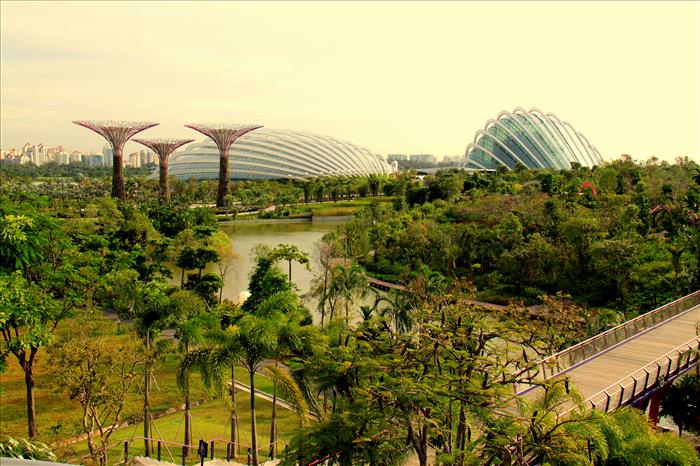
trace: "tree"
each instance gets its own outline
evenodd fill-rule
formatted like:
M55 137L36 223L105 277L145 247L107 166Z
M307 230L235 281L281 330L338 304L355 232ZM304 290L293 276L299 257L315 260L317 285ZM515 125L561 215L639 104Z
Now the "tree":
M219 257L216 251L207 247L193 248L188 246L183 249L178 256L175 264L182 269L182 273L181 284L184 284L185 270L198 270L198 278L202 277L202 271L209 263L218 261Z
M295 261L307 267L308 269L309 259L308 254L301 251L297 246L288 244L281 244L271 251L270 256L273 261L282 260L288 261L288 277L291 284L292 281L292 261Z
M224 283L231 267L239 258L237 254L233 250L231 239L224 231L217 231L208 240L210 246L216 253L219 259L216 263L221 278ZM223 285L219 295L219 304L222 300Z
M604 466L616 466L620 465L649 466L661 465L676 466L700 466L700 459L690 443L670 433L662 434L656 434L644 412L631 408L626 407L609 414L593 413L604 436L608 451L606 457L600 463Z
M107 452L110 447L110 437L120 425L124 406L127 401L133 385L137 383L145 355L139 349L136 342L131 339L116 341L105 336L93 336L99 328L93 320L84 320L79 322L76 332L65 338L51 350L51 363L63 369L60 380L56 380L56 389L68 395L70 399L78 401L82 409L81 424L83 431L87 436L87 444L93 461L103 466L107 464Z
M255 267L250 277L248 289L250 295L242 305L243 309L248 312L252 312L256 309L258 305L271 296L279 292L292 290L292 286L288 278L273 264L277 261L272 256L271 250L267 247L262 245L258 245L255 250Z
M684 377L669 387L663 397L662 401L660 414L663 416L670 416L679 429L679 438L682 434L683 430L688 430L696 433L700 433L700 375L692 374Z
M178 376L180 380L189 368L196 367L201 371L206 385L215 384L219 386L223 385L222 369L230 366L235 361L240 361L249 373L251 424L251 445L252 465L259 465L256 406L255 385L255 374L264 369L264 361L279 357L280 351L291 344L301 344L302 334L298 329L300 316L294 312L285 313L270 303L263 308L262 315L247 313L236 319L235 323L222 330L215 330L212 338L217 344L209 348L195 352L182 363ZM298 388L287 390L288 394L297 396L289 399L299 407L299 416L305 416L305 403ZM274 371L275 381L285 380L288 387L296 387L290 377L282 377L280 371Z
M367 187L371 196L377 196L381 190L382 184L382 180L380 176L376 175L370 175L367 179Z
M22 270L27 280L31 281L33 277L32 266L44 260L44 250L47 245L47 240L41 232L42 228L48 228L55 226L46 216L34 216L7 214L0 217L0 269L10 273L15 270Z
M501 270L509 276L517 285L519 294L522 294L526 285L534 286L543 285L546 279L551 276L550 271L554 257L553 247L539 233L535 233L522 245L506 251L501 257L499 263Z
M146 284L138 290L132 313L128 317L132 318L134 329L142 341L145 353L144 376L144 401L143 405L145 449L145 456L150 456L151 421L150 404L150 396L153 368L155 361L169 343L164 340L158 340L161 331L169 326L173 321L173 309L167 293L168 289L167 285L161 281L154 281Z
M57 325L67 314L52 296L48 295L36 284L27 282L20 272L16 272L11 275L0 275L0 331L3 337L4 344L0 353L0 368L4 366L8 354L15 355L25 375L28 435L31 439L37 435L36 415L34 391L35 384L34 370L37 354L40 348L50 343L54 337L53 333Z
M340 264L333 269L329 285L328 293L336 300L340 299L344 302L345 308L345 319L349 323L349 311L351 304L354 304L354 300L359 297L364 298L370 290L367 277L359 266L354 264L349 266ZM332 312L330 318L333 319Z
M205 334L207 329L218 325L216 317L207 311L207 305L201 297L190 291L181 290L173 293L169 297L172 315L176 331L175 336L178 340L178 350L181 356L181 361L186 361L193 347L205 341ZM181 376L181 386L185 400L185 430L183 443L187 446L192 445L191 413L189 371L185 370Z

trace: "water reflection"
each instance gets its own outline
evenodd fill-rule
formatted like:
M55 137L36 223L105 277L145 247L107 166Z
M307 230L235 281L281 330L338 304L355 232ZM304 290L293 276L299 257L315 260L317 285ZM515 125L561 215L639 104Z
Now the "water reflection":
M309 291L312 278L317 271L313 256L316 243L327 233L331 231L342 231L343 222L315 222L311 223L267 224L256 225L246 224L233 224L221 225L221 230L227 233L231 239L234 252L239 256L226 277L222 296L236 302L240 293L246 291L248 286L249 276L253 268L252 250L256 244L264 244L274 248L278 244L283 243L295 245L311 257L311 267L310 271L300 264L292 263L292 279L302 294ZM287 273L287 266L285 262L282 269ZM210 268L213 273L215 268Z

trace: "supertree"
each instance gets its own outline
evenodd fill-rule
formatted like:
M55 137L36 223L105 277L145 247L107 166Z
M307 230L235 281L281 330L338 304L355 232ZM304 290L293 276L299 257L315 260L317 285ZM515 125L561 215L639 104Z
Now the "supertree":
M240 137L247 133L262 127L262 125L248 124L187 124L185 126L201 133L210 138L217 146L219 151L220 159L219 180L217 196L217 207L223 207L225 203L224 200L229 191L229 169L228 158L230 146Z
M112 196L121 200L125 200L126 196L124 186L123 163L123 148L126 142L137 133L157 125L158 123L149 122L119 121L90 121L81 120L72 122L76 124L92 130L104 137L111 145L113 152L113 165Z
M154 151L157 155L159 159L159 174L160 196L166 200L170 200L170 194L168 182L168 166L170 155L178 148L190 142L194 141L194 139L167 139L163 138L153 139L148 139L134 138L134 141L143 145Z

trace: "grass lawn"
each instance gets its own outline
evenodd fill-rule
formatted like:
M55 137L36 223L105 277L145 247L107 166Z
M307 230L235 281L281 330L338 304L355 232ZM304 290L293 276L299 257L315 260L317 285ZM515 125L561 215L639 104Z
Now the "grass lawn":
M50 444L83 434L80 422L80 405L60 391L61 368L52 366L48 352L43 347L38 353L35 365L35 391L37 422L39 433L37 440ZM27 438L26 392L24 374L13 355L8 356L8 370L0 376L0 441L6 437ZM198 374L194 373L191 378L191 400L207 402L194 410L193 438L199 439L198 428L205 439L224 436L229 416L229 410L225 401L217 400L215 395L203 387ZM182 405L184 401L176 383L176 372L179 360L177 354L171 353L157 366L151 398L152 412L154 416L164 413L167 409ZM132 421L137 424L113 435L128 438L135 429L137 435L142 435L142 423L138 421L142 415L142 395L135 389L126 404L122 421ZM176 413L157 420L156 424L165 440L182 442L176 435L177 424L183 417L182 413ZM116 323L99 315L101 333L116 340L124 337L129 330L128 325L122 324L118 330ZM258 428L261 440L266 442L269 436L260 435L269 431L270 404L258 399ZM290 436L296 423L295 414L279 408L280 429L283 436ZM240 392L237 405L243 428L249 429L249 411L248 394ZM76 320L69 319L59 325L58 334L69 336L77 324ZM263 376L256 376L256 389L272 392L272 382ZM249 383L248 372L242 368L237 368L236 378L245 384ZM79 453L87 453L86 442L75 446ZM245 429L241 435L241 442L246 443L250 433ZM75 454L68 450L69 457L75 458Z
M224 441L230 439L230 428L229 421L230 405L225 401L214 401L192 409L193 443L197 444L200 439L215 440L215 454L217 458L226 458L226 446ZM154 437L181 444L184 436L184 414L180 412L156 419L154 423ZM256 405L259 454L266 456L268 451L271 403L258 399ZM123 445L125 440L143 436L143 426L141 422L115 432L110 439L113 446L110 450L109 463L113 464L123 460ZM293 412L284 409L278 409L278 451L282 450L298 424L298 419ZM249 445L251 437L249 401L248 394L239 392L236 403L240 421L240 444ZM88 454L87 442L83 441L72 445L60 453L62 457L70 459L74 462L87 462L82 457ZM162 449L162 460L181 464L181 445L169 445L167 450L164 442ZM144 455L144 440L130 440L129 445L129 457ZM188 463L193 463L196 459L193 454ZM245 452L238 454L245 459Z
M337 202L327 201L321 202L301 203L288 206L288 208L291 213L290 217L271 217L271 219L288 218L300 218L308 214L316 217L341 216L353 215L357 211L365 208L376 202L382 203L391 202L396 198L393 196L377 196L375 197L369 197L347 200L340 200ZM257 214L252 215L238 216L233 220L251 220L260 218Z

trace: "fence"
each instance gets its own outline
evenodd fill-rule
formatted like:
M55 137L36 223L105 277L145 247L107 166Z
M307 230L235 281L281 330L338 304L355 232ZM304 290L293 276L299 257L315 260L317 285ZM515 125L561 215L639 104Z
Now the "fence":
M219 438L215 438L208 441L200 440L198 445L186 445L182 443L172 442L154 438L134 437L123 442L123 464L128 464L130 458L137 456L143 456L145 440L151 443L151 456L159 461L167 461L184 466L194 460L204 461L208 459L212 460L216 458L224 459L229 462L235 460L239 463L252 464L252 451L250 445L238 443ZM261 466L265 464L264 457L272 458L270 445L264 444L258 448L258 454Z
M527 374L530 379L537 377L548 379L603 351L607 350L632 337L647 331L664 322L670 318L678 315L700 304L700 290L648 312L577 344L539 361L532 367L519 373Z
M653 389L659 388L666 381L688 370L697 364L700 351L700 337L696 336L655 361L588 398L585 403L590 403L592 409L600 410L605 412L616 409L635 400Z

